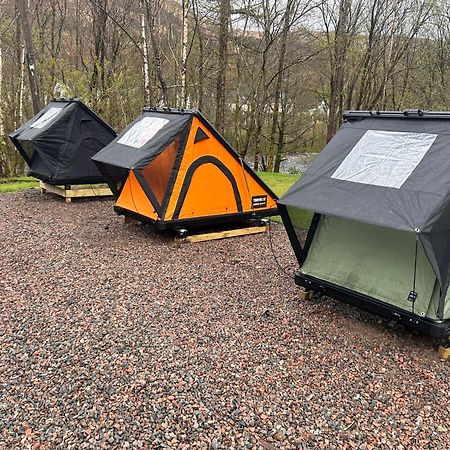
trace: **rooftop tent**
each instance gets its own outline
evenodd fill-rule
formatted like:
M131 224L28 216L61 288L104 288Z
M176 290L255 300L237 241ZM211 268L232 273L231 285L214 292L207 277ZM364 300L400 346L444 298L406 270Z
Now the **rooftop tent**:
M141 116L132 123L113 141L93 158L116 197L115 212L154 224L159 229L176 228L182 226L266 216L277 214L276 201L277 197L247 165L205 118L196 110L156 109L146 108Z
M104 178L90 158L117 136L116 132L83 103L77 99L66 100L62 99L49 102L43 110L10 135L10 138L30 168L30 175L51 184L84 184L104 182Z
M450 113L412 111L398 112L366 112L352 111L345 114L343 125L301 178L278 202L283 221L300 266L295 278L298 285L314 289L434 336L450 335L450 163ZM309 210L315 212L304 244L300 241L297 224L298 210Z

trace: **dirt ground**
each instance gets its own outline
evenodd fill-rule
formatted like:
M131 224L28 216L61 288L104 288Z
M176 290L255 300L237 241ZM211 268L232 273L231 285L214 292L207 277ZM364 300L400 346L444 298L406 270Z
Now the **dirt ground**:
M301 302L294 282L278 270L264 234L177 247L172 240L154 234L149 227L125 224L112 210L112 201L77 201L67 206L60 198L31 191L0 195L0 448L69 449L91 448L280 449L338 448L385 449L446 449L450 440L450 364L438 361L436 341L401 329L389 330L375 317L327 298ZM272 236L279 261L291 272L297 267L282 225L276 225Z

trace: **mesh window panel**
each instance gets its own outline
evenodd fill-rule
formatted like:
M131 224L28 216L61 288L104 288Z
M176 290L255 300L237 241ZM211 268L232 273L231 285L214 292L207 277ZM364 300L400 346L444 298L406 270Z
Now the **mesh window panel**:
M168 185L175 160L180 144L180 139L178 136L170 145L146 166L142 171L144 177L147 182L160 205L162 204Z

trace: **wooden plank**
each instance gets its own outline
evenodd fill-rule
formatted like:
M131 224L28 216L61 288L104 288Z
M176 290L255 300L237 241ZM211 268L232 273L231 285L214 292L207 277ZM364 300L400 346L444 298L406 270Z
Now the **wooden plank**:
M446 361L450 359L450 347L448 347L440 346L438 350L439 357L441 360Z
M313 297L314 293L314 291L312 290L300 290L299 293L299 297L301 301L305 301L309 300Z
M206 233L188 236L183 238L177 238L174 240L178 243L188 242L192 243L208 241L221 239L248 235L267 232L268 226L255 226L251 227L213 232Z
M48 192L56 194L62 196L62 197L66 197L65 193L65 189L60 187L60 186L51 185L51 184L40 181L40 187L43 191L44 192Z
M71 189L66 190L66 197L76 198L79 197L89 197L108 196L112 196L112 193L110 189L106 187L101 187L90 186L77 189Z
M100 187L87 185L76 189L66 189L65 187L53 185L45 182L40 181L40 188L42 193L48 192L53 193L62 197L66 198L66 203L70 203L72 198L88 197L111 196L112 194L111 190L107 187Z

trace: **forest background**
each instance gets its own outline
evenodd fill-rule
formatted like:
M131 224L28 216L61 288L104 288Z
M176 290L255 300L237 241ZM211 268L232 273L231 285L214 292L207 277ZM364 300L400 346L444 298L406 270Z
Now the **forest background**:
M24 173L24 163L9 141L8 135L55 97L79 97L119 131L137 117L145 105L200 109L239 153L259 169L277 172L283 160L293 154L318 152L335 133L342 119L342 113L347 109L388 110L420 109L427 110L448 110L450 101L450 4L447 0L77 0L0 0L0 177Z

